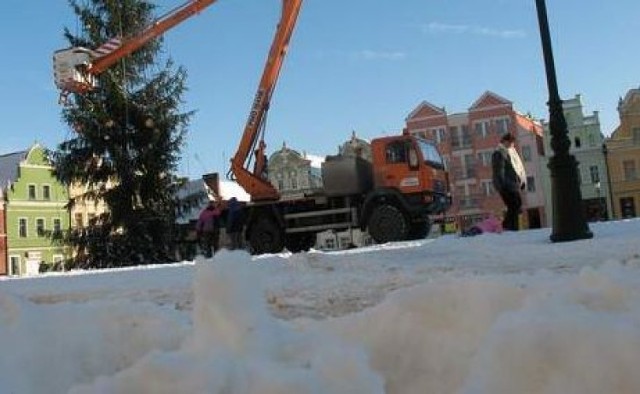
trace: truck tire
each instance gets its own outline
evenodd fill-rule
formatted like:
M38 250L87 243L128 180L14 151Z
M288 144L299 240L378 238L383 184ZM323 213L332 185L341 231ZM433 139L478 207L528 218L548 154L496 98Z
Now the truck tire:
M268 218L259 218L256 223L251 226L251 231L249 235L249 242L251 249L254 254L275 253L281 252L284 247L283 236L278 225Z
M431 227L431 221L428 220L424 222L411 223L407 240L416 240L425 239L428 235L430 231Z
M368 232L376 243L383 243L396 241L407 240L409 227L405 216L396 206L385 204L375 207L368 221Z
M303 234L291 234L286 237L285 245L288 250L293 253L299 253L297 252L307 251L313 247L315 243L316 239L315 233L309 234L301 233Z

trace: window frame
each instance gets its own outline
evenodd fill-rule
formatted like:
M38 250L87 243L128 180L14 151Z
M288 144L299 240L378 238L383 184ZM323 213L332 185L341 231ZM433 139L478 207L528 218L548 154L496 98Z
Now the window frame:
M18 220L18 234L19 238L28 238L29 234L28 227L28 218L24 217L19 217ZM24 235L23 232L23 223L24 225Z
M43 184L45 185L42 185L42 198L43 200L50 201L51 199L51 185L47 184Z
M39 237L43 237L45 236L46 228L46 221L44 217L38 217L35 219L35 223L36 235ZM40 223L42 226L42 228L40 228Z
M35 183L31 183L27 185L27 197L29 201L32 201L37 200L37 186Z

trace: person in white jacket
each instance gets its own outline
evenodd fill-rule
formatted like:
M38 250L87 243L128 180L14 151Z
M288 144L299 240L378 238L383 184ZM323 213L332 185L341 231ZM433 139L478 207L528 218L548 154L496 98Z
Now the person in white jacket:
M504 230L517 231L519 228L518 216L521 210L522 204L522 198L520 192L526 188L526 173L521 160L514 146L515 140L515 136L509 133L501 137L499 144L492 156L493 183L494 187L501 197L507 208L503 223Z

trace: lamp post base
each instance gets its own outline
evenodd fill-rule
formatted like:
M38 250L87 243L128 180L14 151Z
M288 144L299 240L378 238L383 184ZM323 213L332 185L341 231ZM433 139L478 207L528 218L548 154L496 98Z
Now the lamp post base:
M580 187L577 168L578 168L578 163L573 155L555 155L549 161L548 165L551 174L553 207L553 231L550 237L552 242L564 242L592 238L593 234L589 229L584 218L583 205L579 191Z

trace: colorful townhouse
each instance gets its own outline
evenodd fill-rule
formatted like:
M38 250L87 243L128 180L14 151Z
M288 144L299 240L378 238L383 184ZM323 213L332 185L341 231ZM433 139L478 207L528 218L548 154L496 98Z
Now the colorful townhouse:
M483 94L469 107L467 112L450 114L444 109L425 101L418 105L405 119L407 130L411 133L436 142L449 172L453 203L444 220L453 220L459 229L466 228L491 213L501 216L504 209L504 204L492 185L491 156L503 134L511 133L517 136L516 148L522 156L527 171L528 187L523 193L523 213L521 223L521 228L537 228L547 226L544 190L539 164L543 155L542 132L542 125L530 117L519 113L514 108L512 102L492 92L488 91Z
M611 180L612 217L617 219L637 217L640 209L640 88L629 90L624 97L619 99L618 108L620 122L607 141L604 150Z
M31 275L50 268L55 264L62 264L68 256L67 248L51 239L50 235L61 232L69 228L69 213L66 207L68 196L67 189L53 176L53 169L48 161L43 147L36 144L27 150L3 155L0 156L0 186L2 221L0 238L2 243L2 252L0 273L11 275Z
M587 221L595 221L606 220L611 217L610 183L603 149L604 137L602 133L598 112L594 111L590 114L584 113L581 95L577 94L571 99L563 100L563 112L567 125L567 136L570 142L569 153L574 156L578 164L578 176L583 205L584 216ZM554 155L551 145L551 136L548 122L543 122L545 151L546 157L540 169L543 174L544 186L549 192L546 196L546 204L549 208L547 212L547 221L551 224L553 212L550 172L548 168L549 159Z

